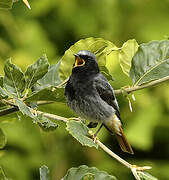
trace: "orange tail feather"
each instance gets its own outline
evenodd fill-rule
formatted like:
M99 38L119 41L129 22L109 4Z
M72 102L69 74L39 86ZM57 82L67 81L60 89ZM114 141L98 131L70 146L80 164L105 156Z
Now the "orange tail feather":
M128 142L126 136L125 136L122 128L120 127L119 126L121 135L117 134L116 132L115 135L120 146L122 150L123 151L131 154L135 154L134 153L131 146Z

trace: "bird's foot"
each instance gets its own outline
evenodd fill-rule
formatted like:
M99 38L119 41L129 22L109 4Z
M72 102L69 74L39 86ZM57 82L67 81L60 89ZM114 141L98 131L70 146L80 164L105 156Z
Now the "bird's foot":
M94 142L95 143L97 139L98 139L96 135L98 134L94 134L90 129L88 132L90 134L91 138Z
M32 110L32 114L36 116L38 116L37 108L35 108Z

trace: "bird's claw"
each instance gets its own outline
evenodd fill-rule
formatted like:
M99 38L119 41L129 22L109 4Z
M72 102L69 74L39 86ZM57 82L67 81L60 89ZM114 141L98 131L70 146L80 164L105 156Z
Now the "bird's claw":
M97 138L96 134L92 134L94 133L90 130L87 132L90 134L91 138L94 142L95 143L98 138Z
M32 114L36 116L38 115L37 110L36 108L32 110Z

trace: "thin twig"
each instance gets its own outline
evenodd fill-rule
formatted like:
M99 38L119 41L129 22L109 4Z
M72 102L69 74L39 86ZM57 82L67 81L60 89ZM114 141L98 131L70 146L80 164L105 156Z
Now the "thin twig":
M44 116L51 119L58 121L61 121L67 123L68 121L68 119L60 116L48 113L40 111L37 111L37 114L43 114L43 116Z
M100 142L97 138L95 142L99 145L100 149L101 148L108 154L115 159L128 168L130 168L131 170L132 166L132 165L117 155L108 148L101 142Z
M135 91L143 89L148 87L157 85L165 81L169 80L169 76L163 78L156 80L155 80L146 84L144 84L140 86L135 86L122 89L116 90L115 89L115 94L122 94L124 91L128 93L128 94Z
M0 110L0 117L6 115L19 111L19 108L15 105L9 101L7 100L1 100L2 103L8 105L13 106L6 109ZM54 103L54 101L37 101L37 105L44 105Z
M139 175L138 177L137 171L143 170L147 170L151 168L149 166L139 167L135 166L137 165L132 165L117 155L108 148L101 142L96 138L95 142L99 145L100 149L101 148L108 154L119 162L125 166L130 169L136 179L136 180L140 180ZM54 120L59 121L66 123L70 120L67 118L52 114L40 111L36 111L36 114L42 114L46 117ZM20 109L9 101L5 100L4 103L10 105L14 107L8 109L8 111L14 110L18 110ZM41 103L43 104L42 101ZM4 112L6 111L1 111ZM12 112L8 112L10 113Z

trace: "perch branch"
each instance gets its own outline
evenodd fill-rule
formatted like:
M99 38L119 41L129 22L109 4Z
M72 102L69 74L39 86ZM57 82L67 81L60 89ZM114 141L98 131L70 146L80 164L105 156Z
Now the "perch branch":
M128 94L135 91L143 89L149 87L157 85L168 80L169 80L169 76L163 78L156 80L155 80L146 84L144 84L140 86L135 86L122 89L116 90L115 89L115 94L122 94L124 91L128 93Z
M136 165L132 165L117 155L113 152L101 142L96 138L95 144L96 142L100 148L108 154L115 159L120 163L130 169L136 180L140 180L140 178L137 173L137 172L150 169L152 167L147 166L141 167L137 167ZM52 119L56 121L60 121L66 123L70 120L69 119L64 117L59 116L57 115L44 112L40 111L36 111L37 114L44 114L42 115L48 118ZM0 111L0 116L5 114L9 114L11 113L19 110L20 109L16 106L10 101L4 100L3 103L9 105L14 106L12 107L11 107L3 111ZM42 104L44 104L44 102L39 103ZM33 109L32 110L33 112Z
M43 116L57 121L63 121L61 122L67 123L68 121L68 119L54 114L46 113L45 111L45 113L41 111L37 111L37 114L43 114Z

